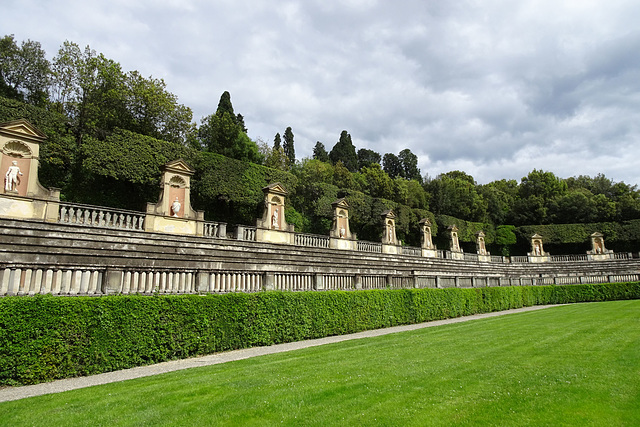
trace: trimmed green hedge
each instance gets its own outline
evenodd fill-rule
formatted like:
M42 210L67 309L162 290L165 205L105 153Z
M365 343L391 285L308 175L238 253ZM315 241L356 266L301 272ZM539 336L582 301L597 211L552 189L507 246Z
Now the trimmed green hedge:
M250 294L163 296L122 296L66 298L47 296L0 298L0 385L32 384L62 378L94 374L170 360L235 349L352 333L365 330L542 304L551 304L640 298L640 282L593 285L476 288L309 292L269 292Z
M577 251L577 248L590 249L590 235L595 232L603 233L606 247L618 251L636 251L640 242L640 220L631 220L620 222L609 222L578 224L562 224L532 225L516 227L516 234L521 245L526 248L530 248L530 239L533 234L538 233L543 237L545 249L569 247L565 252Z

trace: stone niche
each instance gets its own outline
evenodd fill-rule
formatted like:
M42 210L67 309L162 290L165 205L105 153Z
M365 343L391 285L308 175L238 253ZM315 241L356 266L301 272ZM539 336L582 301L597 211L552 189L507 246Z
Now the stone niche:
M0 196L0 216L21 219L33 219L54 222L58 221L60 190L54 188L46 189L38 182L39 158L39 145L46 139L46 135L26 120L22 119L0 124L0 166L3 176L3 190Z
M204 221L204 211L194 211L191 205L190 198L190 179L195 171L181 159L166 163L162 168L163 173L159 200L156 204L152 203L147 204L145 224L145 231L190 235L203 235Z
M437 258L437 249L432 240L432 233L431 229L432 225L428 218L424 218L419 223L421 230L421 236L422 244L421 242L422 256L424 257Z
M587 259L592 260L600 261L605 260L614 259L614 255L613 251L605 248L604 239L603 233L595 232L590 236L592 249L589 251L587 251Z
M478 260L483 262L487 262L491 261L490 254L486 249L485 240L485 234L482 230L476 233L476 248L478 256Z
M460 247L458 235L458 229L456 225L451 225L447 227L447 229L449 235L450 249L449 247L450 253L450 258L455 259L463 260L464 256L462 248Z
M262 189L265 195L263 217L256 220L256 240L262 242L289 244L295 244L294 225L285 223L285 201L288 193L281 183L274 183L267 186Z
M357 245L355 233L351 233L349 225L349 205L346 200L346 199L342 198L332 203L332 207L334 212L332 227L330 231L330 248L349 250L355 250Z
M392 210L386 210L380 214L383 222L382 247L382 252L384 253L395 254L399 253L399 242L396 235L395 219L396 217Z
M550 255L544 251L543 244L543 239L539 234L535 233L531 238L531 251L527 254L529 258L529 262L533 263L550 262Z

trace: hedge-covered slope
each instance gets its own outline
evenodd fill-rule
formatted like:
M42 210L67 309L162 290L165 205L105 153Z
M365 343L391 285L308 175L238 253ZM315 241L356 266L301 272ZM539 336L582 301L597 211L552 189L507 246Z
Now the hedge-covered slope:
M351 333L365 330L534 305L640 298L640 283L618 283L618 284L492 288L305 292L296 293L276 292L198 296L125 296L64 298L48 296L22 297L8 297L0 299L0 385L32 384L62 378L94 374L169 360L234 349Z

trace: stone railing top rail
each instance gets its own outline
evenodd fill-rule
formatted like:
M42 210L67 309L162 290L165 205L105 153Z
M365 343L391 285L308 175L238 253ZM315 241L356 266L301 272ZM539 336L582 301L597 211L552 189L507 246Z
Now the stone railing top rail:
M60 207L86 209L100 211L110 212L114 212L119 214L136 215L146 215L146 213L141 211L126 210L117 208L91 205L87 204L81 204L72 202L60 201Z

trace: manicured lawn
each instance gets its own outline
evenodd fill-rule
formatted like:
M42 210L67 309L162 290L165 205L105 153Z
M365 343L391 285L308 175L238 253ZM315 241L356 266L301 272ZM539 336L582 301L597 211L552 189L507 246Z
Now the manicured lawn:
M0 425L14 426L123 425L301 425L530 425L621 426L640 425L640 300L572 305L347 342L101 386L0 404Z

